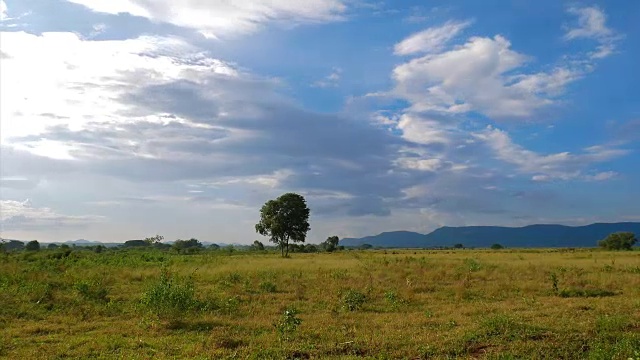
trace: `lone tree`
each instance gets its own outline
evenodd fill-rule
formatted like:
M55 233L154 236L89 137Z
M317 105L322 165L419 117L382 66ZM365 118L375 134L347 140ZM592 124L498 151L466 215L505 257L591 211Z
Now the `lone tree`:
M598 245L608 250L632 250L632 248L637 241L635 237L634 233L628 232L617 232L609 235L603 240L599 241Z
M164 237L160 235L155 235L157 236L149 237L145 238L144 241L149 245L155 245L160 244Z
M40 249L40 245L38 241L37 240L33 240L33 241L28 242L25 247L26 250L29 251L39 251Z
M293 193L287 193L274 200L270 200L263 205L260 211L260 222L255 226L256 232L264 236L270 236L269 240L279 246L283 257L288 256L289 248L289 241L296 242L304 242L306 238L306 234L310 230L309 219L310 211L303 196Z
M332 252L336 250L338 246L339 241L339 237L337 236L332 236L327 238L321 245L325 251L330 252Z
M252 249L256 250L261 251L265 250L263 243L257 240L255 240L252 245Z

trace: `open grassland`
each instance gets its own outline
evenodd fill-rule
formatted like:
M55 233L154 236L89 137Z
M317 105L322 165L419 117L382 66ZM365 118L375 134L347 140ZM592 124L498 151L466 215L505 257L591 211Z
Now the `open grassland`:
M31 253L0 255L0 357L20 359L62 358L148 359L177 358L217 359L222 358L333 358L428 359L432 358L549 359L640 359L640 252L607 252L595 250L562 250L348 251L333 253L295 254L284 260L274 253L209 251L190 256L158 251L108 250L104 252L49 250Z

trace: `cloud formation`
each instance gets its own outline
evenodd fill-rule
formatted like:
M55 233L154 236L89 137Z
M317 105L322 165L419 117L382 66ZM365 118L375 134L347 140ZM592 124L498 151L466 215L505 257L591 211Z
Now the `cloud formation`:
M449 21L441 26L429 28L414 34L396 44L394 48L394 54L399 55L410 55L418 53L432 53L439 52L449 41L453 39L466 28L471 25L471 21Z
M110 16L101 15L84 37L75 32L3 32L0 106L2 146L0 150L2 200L11 215L2 219L12 231L29 231L62 224L68 229L83 224L95 230L109 221L127 223L125 230L143 234L176 223L179 231L253 236L252 227L260 204L289 190L304 194L313 210L314 229L347 235L364 235L378 231L400 229L427 231L438 225L490 224L518 224L575 209L573 195L552 188L563 181L583 187L623 180L627 174L610 163L629 154L633 135L615 142L602 137L588 143L559 144L547 152L525 140L518 127L526 123L547 129L548 114L568 103L567 87L595 71L598 47L618 37L596 13L570 10L580 21L565 32L563 45L586 39L594 52L558 55L556 60L544 64L519 43L519 39L495 34L478 34L470 22L452 20L397 39L393 50L383 44L390 62L383 73L364 71L362 80L391 81L381 90L362 86L364 92L379 90L376 96L365 96L372 104L371 112L331 112L312 110L305 104L328 101L328 93L342 83L342 65L324 74L304 74L306 79L320 79L312 84L289 84L287 71L272 71L284 77L270 76L269 66L301 66L286 54L256 65L257 70L233 61L233 41L225 42L229 36L255 32L270 24L294 24L339 21L348 16L347 2L318 0L301 5L282 1L228 3L195 1L173 4L133 0L110 1L72 0L97 12L112 14L123 12L162 23L196 30L223 41L176 37L169 35L119 36ZM19 200L26 198L52 203L35 207ZM344 65L350 82L360 70ZM73 205L87 216L64 215ZM319 57L324 66L340 62ZM309 93L322 94L318 99L308 99ZM564 37L558 24L556 40ZM552 118L560 129L563 119ZM628 121L626 129L638 127ZM318 232L321 241L327 233Z
M518 118L531 116L537 110L554 104L555 96L559 94L568 83L580 78L581 74L574 70L560 67L549 72L525 73L521 71L530 58L511 49L511 42L498 34L494 38L472 37L464 44L447 51L415 58L396 67L393 72L393 78L396 83L394 94L412 103L412 112L436 112L452 114L479 112L491 117L502 118Z
M590 57L594 59L598 59L606 57L610 55L615 51L616 44L621 36L606 25L606 16L604 12L597 7L570 7L567 12L578 17L578 25L568 29L564 36L565 40L588 39L596 40L599 44L596 50L590 53Z
M29 200L22 201L0 200L0 228L3 232L15 230L41 230L53 228L78 227L84 227L104 220L101 216L83 215L78 216L58 214L51 209L46 207L34 207Z
M567 180L579 178L601 181L614 177L615 173L610 171L600 173L593 175L584 174L584 170L593 164L602 163L627 154L627 150L602 146L592 146L587 148L580 154L573 154L566 152L544 155L528 150L514 143L505 131L489 127L483 131L473 135L483 141L493 150L495 157L508 163L516 165L519 172L526 174L533 174L532 180L537 181L560 180Z
M196 30L206 37L215 38L223 36L250 33L269 23L284 23L290 25L336 21L342 19L347 7L342 0L309 0L302 2L283 0L271 0L267 1L247 0L222 1L192 0L178 2L165 0L154 1L134 0L116 0L112 1L90 0L66 0L70 2L85 6L93 11L112 14L126 13L136 16L144 17L157 22L163 22Z

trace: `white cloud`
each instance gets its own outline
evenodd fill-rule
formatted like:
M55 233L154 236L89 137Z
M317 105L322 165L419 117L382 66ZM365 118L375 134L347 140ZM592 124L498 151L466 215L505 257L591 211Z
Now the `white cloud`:
M6 4L4 0L0 0L0 20L4 20L8 18L8 9Z
M215 181L198 183L197 186L212 187L222 187L230 185L255 185L268 188L276 188L282 185L283 181L293 174L292 170L282 169L283 170L278 170L269 175L265 175L241 177L224 177Z
M606 26L604 12L594 7L583 8L570 8L569 12L579 17L579 26L568 30L564 37L567 41L582 38L595 39L600 44L594 51L571 58L565 57L550 69L535 71L527 70L533 59L512 49L509 40L500 35L490 37L471 37L463 44L444 51L444 45L469 26L469 22L447 22L444 26L431 28L415 34L397 44L394 52L398 55L426 53L394 68L392 75L396 85L390 95L410 101L409 112L435 112L447 114L460 114L472 112L479 112L487 116L498 119L531 117L546 108L561 103L558 99L563 93L567 85L583 77L594 69L594 60L608 56L615 50L615 43L621 37Z
M440 122L413 114L404 114L399 117L397 128L402 131L403 138L411 142L425 145L432 144L449 144L451 135L447 126Z
M1 77L2 90L0 101L10 105L2 107L3 166L7 176L88 176L104 176L136 182L167 183L167 193L178 181L209 182L226 188L208 190L221 192L231 188L237 195L250 188L257 193L295 189L302 191L334 191L357 197L342 208L350 213L369 213L378 209L358 202L375 203L375 196L358 196L362 193L396 194L398 190L384 178L388 169L393 167L391 154L398 140L392 135L367 123L335 115L306 111L278 91L281 85L277 79L263 78L241 71L175 38L147 37L118 41L96 41L68 33L45 33L40 36L23 33L11 33L3 38L3 51L11 57L3 67L10 75ZM105 205L112 200L106 195L96 200Z
M606 26L606 16L603 11L602 11L596 7L587 7L583 8L571 7L567 11L574 15L578 16L578 27L572 28L568 30L564 37L568 40L579 38L591 38L598 39L610 37L614 32Z
M151 37L147 36L129 40L109 41L87 41L72 33L45 33L40 36L19 32L8 32L2 34L2 50L8 57L2 60L2 78L0 84L0 109L2 141L6 144L9 137L36 134L45 131L45 126L68 125L77 130L88 122L95 121L118 123L136 121L127 113L131 108L117 100L133 90L179 80L201 83L213 75L224 77L235 77L239 74L233 67L221 61L207 57L183 41L175 38ZM146 120L159 121L158 115ZM51 147L42 151L47 154Z
M455 114L478 111L493 117L529 117L537 110L554 103L554 96L560 93L566 84L580 77L577 70L558 68L549 73L518 74L517 70L525 65L529 57L512 50L510 42L500 35L493 38L471 37L468 42L449 51L417 58L396 67L393 72L393 77L396 82L395 94L410 101L412 105L409 110L417 112L432 111Z
M236 0L232 1L208 0L191 0L179 1L159 0L155 1L139 0L68 0L68 1L86 6L94 11L112 14L126 13L147 18L153 21L169 23L182 27L195 29L207 37L215 38L229 34L238 34L254 32L263 24L283 22L290 24L326 22L340 20L347 8L344 2L340 0L308 0L304 1L274 0L259 1L255 0Z
M432 27L414 34L413 34L394 46L394 53L397 55L409 55L419 53L432 53L439 52L448 42L454 38L463 30L472 23L469 21L447 21L444 25L437 27Z
M564 152L545 155L534 152L514 143L506 132L489 126L487 129L473 135L483 141L493 150L496 158L511 164L516 165L520 173L533 174L532 180L541 182L553 180L569 180L574 179L597 180L605 180L615 176L614 172L605 172L592 176L584 175L584 170L593 164L608 161L627 154L628 151L621 149L615 149L602 146L594 146L586 148L579 154L573 154L569 152Z
M568 8L569 13L578 17L578 26L568 29L564 36L564 40L587 39L591 39L596 40L599 44L598 48L589 55L593 59L600 59L608 56L615 52L616 42L622 37L606 25L606 14L600 9L596 7L585 7L581 8L575 7Z
M595 181L604 181L612 179L620 175L616 172L612 171L607 171L605 172L601 172L594 175L586 175L585 178L586 180Z
M426 159L402 157L396 160L395 164L402 168L422 171L435 172L443 168L444 164L442 160L437 158Z
M333 68L332 72L324 78L315 82L310 86L315 87L326 88L329 87L337 87L339 84L342 74L342 69L340 68Z
M108 28L108 27L106 24L102 23L97 23L99 24L94 24L92 28L93 29L90 33L88 37L91 38L93 38L105 32Z
M68 227L85 226L106 220L102 216L82 215L79 216L59 214L47 207L34 207L30 201L0 200L0 219L2 222L0 227L4 231L26 230L33 229L42 229L54 227Z

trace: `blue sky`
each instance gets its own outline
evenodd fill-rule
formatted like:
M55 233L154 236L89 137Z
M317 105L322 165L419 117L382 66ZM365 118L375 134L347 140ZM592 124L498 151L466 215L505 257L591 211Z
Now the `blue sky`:
M636 63L640 55L640 3L629 1L369 1L363 0L239 1L48 0L6 0L1 3L0 47L1 193L2 237L51 241L83 238L101 241L119 241L161 234L167 239L195 237L204 241L248 243L260 238L253 230L262 203L290 190L305 195L312 211L310 242L319 242L328 236L353 237L394 230L430 231L440 226L485 225L519 226L534 223L586 224L591 222L640 221L639 201L640 151L640 75Z

